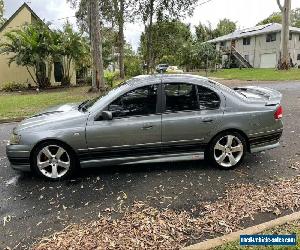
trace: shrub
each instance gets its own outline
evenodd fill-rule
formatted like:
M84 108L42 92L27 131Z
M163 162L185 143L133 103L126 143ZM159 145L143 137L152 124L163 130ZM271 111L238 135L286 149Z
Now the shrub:
M141 75L143 72L142 67L142 63L140 59L136 56L129 56L131 57L126 57L124 62L125 70L125 75L129 77L133 77L139 75Z
M104 78L108 86L113 87L114 82L118 77L119 73L118 72L114 72L106 71L104 73Z
M9 92L18 91L26 89L26 86L24 84L13 82L6 82L8 83L4 83L1 89L3 91Z
M90 76L86 77L86 78L85 82L86 80L86 85L92 85L92 76Z

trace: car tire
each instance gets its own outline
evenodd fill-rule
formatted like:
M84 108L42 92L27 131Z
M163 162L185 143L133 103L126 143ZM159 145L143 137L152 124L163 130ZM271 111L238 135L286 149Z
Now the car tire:
M55 181L66 179L73 175L77 168L77 163L75 155L71 149L63 143L57 142L48 141L40 144L34 150L32 156L32 166L33 170L38 176L48 180Z
M242 162L247 151L247 146L245 138L241 134L237 132L223 132L213 138L209 145L208 152L208 156L211 162L216 166L221 169L230 170L228 169L233 169L239 166Z

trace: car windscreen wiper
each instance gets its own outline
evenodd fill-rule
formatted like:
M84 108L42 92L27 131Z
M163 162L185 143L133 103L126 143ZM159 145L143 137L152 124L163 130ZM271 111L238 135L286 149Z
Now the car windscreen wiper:
M80 104L79 103L78 110L85 110L85 105L91 100L87 99L89 100L86 100Z

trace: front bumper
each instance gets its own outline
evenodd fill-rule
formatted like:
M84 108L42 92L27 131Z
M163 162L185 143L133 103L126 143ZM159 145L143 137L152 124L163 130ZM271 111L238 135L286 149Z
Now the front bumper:
M30 156L31 148L27 145L7 145L6 148L6 154L12 168L16 170L25 171L29 171L31 170L30 163Z

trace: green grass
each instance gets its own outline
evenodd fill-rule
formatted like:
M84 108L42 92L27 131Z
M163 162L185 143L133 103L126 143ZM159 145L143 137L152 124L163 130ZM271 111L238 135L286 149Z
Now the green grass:
M36 93L30 93L26 92L22 93L4 93L0 94L0 119L8 119L28 116L36 113L50 106L52 106L66 103L79 102L84 100L92 98L100 94L91 94L87 93L89 87L77 87L75 88L59 89L53 90L49 90L44 92Z
M243 247L239 245L239 241L234 242L226 244L220 247L214 249L217 250L255 250L259 249L276 250L285 250L296 249L300 249L300 242L299 238L300 232L300 221L295 221L272 229L261 233L259 234L272 234L270 235L277 234L284 234L282 235L292 234L296 233L297 237L297 246L293 247L274 247L276 246L270 247Z
M264 81L273 81L296 80L300 80L300 69L293 69L286 71L285 70L281 71L273 69L221 69L223 70L219 70L216 72L210 72L208 73L208 77L213 77L227 79L247 80ZM205 72L201 71L201 72L196 73L200 75L205 76Z

